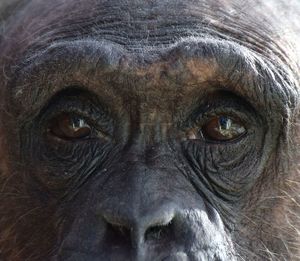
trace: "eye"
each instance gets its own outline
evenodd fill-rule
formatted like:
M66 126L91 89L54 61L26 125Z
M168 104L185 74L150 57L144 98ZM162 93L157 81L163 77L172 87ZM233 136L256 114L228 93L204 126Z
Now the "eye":
M48 129L48 133L60 138L69 140L72 139L81 139L85 138L90 137L90 136L92 132L92 127L88 124L84 118L78 115L63 113L56 117L51 120Z
M202 126L201 131L201 133L206 140L215 141L228 141L236 139L240 137L246 133L246 129L243 125L240 120L224 115L220 115L222 116L217 116L212 118Z

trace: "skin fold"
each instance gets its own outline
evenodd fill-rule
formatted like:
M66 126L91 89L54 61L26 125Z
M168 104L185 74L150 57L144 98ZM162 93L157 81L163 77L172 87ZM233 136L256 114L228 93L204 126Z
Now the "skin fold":
M300 2L221 0L171 0L132 1L114 0L16 0L12 1L0 0L0 257L0 261L46 260L57 261L136 260L140 261L184 260L201 261L282 260L300 260L300 230L299 113L300 91L299 87L300 35L299 22Z

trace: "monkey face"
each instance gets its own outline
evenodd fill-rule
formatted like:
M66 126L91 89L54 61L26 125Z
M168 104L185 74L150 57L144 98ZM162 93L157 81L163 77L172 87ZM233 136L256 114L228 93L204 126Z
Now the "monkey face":
M270 13L274 8L259 2L254 5L246 3L248 13L237 0L231 3L208 1L154 1L150 2L134 1L130 3L119 1L32 1L13 4L4 11L4 32L0 42L0 63L3 73L0 77L0 161L0 259L7 260L191 260L199 261L230 260L291 260L298 254L295 245L299 244L297 213L299 213L297 168L299 139L297 129L299 117L299 84L296 72L297 57L292 55L290 39L277 33L281 24Z

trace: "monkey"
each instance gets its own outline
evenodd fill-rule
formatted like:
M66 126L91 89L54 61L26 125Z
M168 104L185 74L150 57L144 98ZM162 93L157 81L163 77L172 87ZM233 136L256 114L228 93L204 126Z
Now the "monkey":
M5 261L43 260L58 261L134 260L139 261L186 260L199 261L284 260L300 260L300 239L299 104L300 100L299 73L299 23L300 5L298 1L285 2L281 0L171 0L68 0L0 0L0 260Z

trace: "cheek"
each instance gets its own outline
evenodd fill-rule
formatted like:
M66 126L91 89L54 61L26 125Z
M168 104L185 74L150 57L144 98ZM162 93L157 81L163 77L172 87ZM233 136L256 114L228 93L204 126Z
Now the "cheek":
M254 183L259 174L259 169L262 152L262 134L259 139L256 135L251 135L239 142L225 144L212 144L201 142L190 141L185 143L183 146L186 158L190 164L196 176L197 182L200 182L201 186L205 185L212 192L219 196L221 201L225 200L226 202L237 203L246 192Z
M5 139L4 134L0 128L0 178L4 178L3 177L8 175L9 171L8 170L8 164L7 166L8 160L8 151L3 148L8 148L7 139Z
M21 133L21 145L20 158L16 159L18 162L26 164L27 172L49 190L54 191L66 190L70 187L77 187L81 185L81 181L93 175L95 169L101 169L107 158L107 156L112 150L114 145L108 139L95 138L72 141L67 141L47 135L42 124L36 123L34 121L28 125L25 125L20 133Z
M27 161L35 168L33 171L33 175L45 185L49 189L52 191L58 191L62 189L67 191L71 188L80 187L84 181L90 178L105 169L105 163L109 154L112 150L112 144L108 143L94 142L87 144L73 144L69 146L57 147L53 147L49 145L43 147L39 150L39 154L34 156Z

